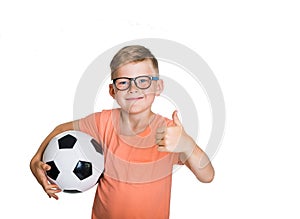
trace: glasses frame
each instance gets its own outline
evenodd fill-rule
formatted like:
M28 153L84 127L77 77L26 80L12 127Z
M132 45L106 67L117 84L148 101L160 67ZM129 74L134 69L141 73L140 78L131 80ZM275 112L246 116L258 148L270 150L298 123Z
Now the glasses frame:
M125 77L121 77L113 79L112 79L114 86L117 90L122 91L128 90L131 86L132 83L130 82L134 81L136 87L142 90L148 89L151 85L153 80L154 81L158 81L159 79L159 77L146 75L140 75L142 76L138 76L134 78ZM144 88L140 88L137 83L136 80L137 79L141 78L142 77L146 77L150 79L150 83L148 87ZM116 84L116 80L118 80L119 79L126 79L130 80L129 86L125 89L121 89L117 88Z

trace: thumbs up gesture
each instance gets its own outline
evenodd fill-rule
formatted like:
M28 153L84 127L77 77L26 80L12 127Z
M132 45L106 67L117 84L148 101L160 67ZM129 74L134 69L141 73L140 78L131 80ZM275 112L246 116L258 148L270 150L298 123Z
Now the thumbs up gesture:
M158 128L156 132L156 143L158 146L158 150L162 152L175 152L173 153L187 152L191 150L194 146L194 141L185 131L178 117L177 112L178 111L174 111L172 115L172 119L174 124L173 126L163 127Z

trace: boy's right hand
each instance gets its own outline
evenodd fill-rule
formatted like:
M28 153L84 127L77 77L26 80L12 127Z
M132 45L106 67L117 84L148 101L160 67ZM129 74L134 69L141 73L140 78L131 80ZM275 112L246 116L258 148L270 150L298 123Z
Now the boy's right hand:
M46 175L46 171L50 170L51 168L49 165L41 161L36 161L31 164L31 170L33 174L36 178L39 183L47 194L50 199L51 197L57 200L58 200L58 197L56 193L62 192L61 191L57 185L49 183L49 182Z
M49 183L45 172L51 169L51 167L45 163L41 161L43 153L48 144L51 140L52 138L61 133L68 130L79 130L79 120L76 120L59 125L46 137L40 146L38 150L31 160L30 163L30 168L33 174L37 180L49 197L50 198L58 199L57 193L62 191L61 190L57 185Z

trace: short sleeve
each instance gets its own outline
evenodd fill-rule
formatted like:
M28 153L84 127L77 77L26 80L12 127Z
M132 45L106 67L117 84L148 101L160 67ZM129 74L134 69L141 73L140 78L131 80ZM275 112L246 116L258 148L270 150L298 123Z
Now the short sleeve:
M79 120L79 131L81 131L93 137L96 141L101 142L99 133L100 133L99 127L99 123L101 112L97 112L99 113L94 113L86 117Z

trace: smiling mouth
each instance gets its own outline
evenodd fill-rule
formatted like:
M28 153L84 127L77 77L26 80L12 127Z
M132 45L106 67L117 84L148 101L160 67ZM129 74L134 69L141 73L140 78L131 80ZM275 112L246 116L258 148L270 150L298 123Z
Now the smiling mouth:
M130 101L134 101L139 100L145 98L143 97L134 97L130 98L126 98L126 100Z

